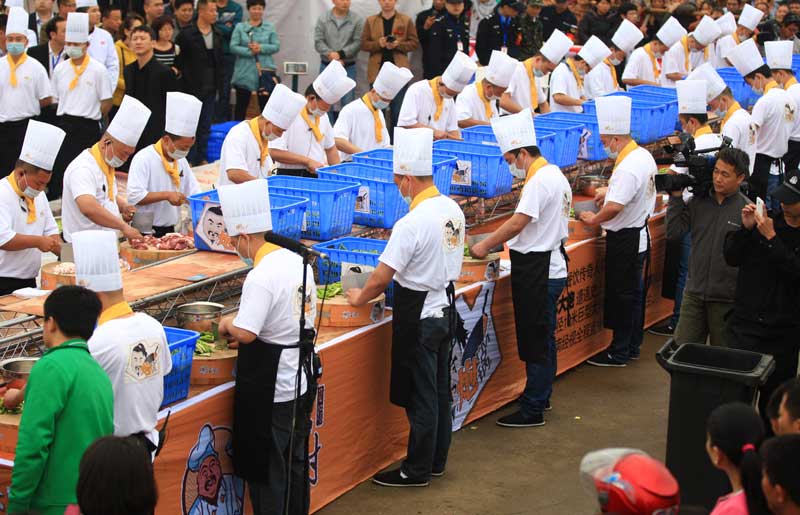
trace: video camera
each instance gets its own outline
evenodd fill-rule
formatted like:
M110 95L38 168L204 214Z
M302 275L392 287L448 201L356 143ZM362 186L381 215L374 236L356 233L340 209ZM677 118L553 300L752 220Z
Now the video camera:
M713 172L716 159L716 152L721 149L731 147L732 139L728 137L722 137L722 144L717 148L696 149L694 138L684 133L668 139L669 144L662 148L672 157L656 159L657 164L673 164L678 167L688 168L688 174L659 174L654 178L657 191L672 192L687 189L695 194L702 194L707 193L713 183Z

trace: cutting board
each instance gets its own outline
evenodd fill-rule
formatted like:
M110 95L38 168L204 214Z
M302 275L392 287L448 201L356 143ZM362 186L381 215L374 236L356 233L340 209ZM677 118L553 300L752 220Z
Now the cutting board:
M146 272L166 279L175 279L193 282L220 275L245 268L243 262L235 255L204 251L199 251L163 264L150 267Z

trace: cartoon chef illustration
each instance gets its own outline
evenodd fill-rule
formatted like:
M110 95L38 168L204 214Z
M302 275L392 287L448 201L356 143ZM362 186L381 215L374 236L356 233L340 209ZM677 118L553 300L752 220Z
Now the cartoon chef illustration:
M203 242L207 245L209 249L223 251L228 250L232 250L232 246L229 243L229 239L225 230L221 208L217 205L211 205L204 210L195 230Z
M197 442L191 451L187 464L189 471L196 473L197 495L189 510L187 515L243 515L244 482L230 473L224 473L218 452L215 449L215 436L214 431L210 425L206 424L202 428ZM226 446L226 452L231 455L230 440Z

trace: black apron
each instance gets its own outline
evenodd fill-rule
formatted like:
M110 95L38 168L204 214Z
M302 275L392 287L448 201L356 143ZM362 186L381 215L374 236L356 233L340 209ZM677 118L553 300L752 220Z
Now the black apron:
M421 331L420 318L428 292L412 290L403 287L395 280L393 284L394 299L392 329L392 336L390 386L390 400L393 404L403 407L408 407L413 390L412 371L414 364L414 358L417 347L420 343Z
M780 168L782 165L782 160L779 158L775 158L760 153L756 154L753 166L753 172L749 180L748 196L754 203L759 196L762 200L767 201L769 176L772 165L777 164Z
M549 267L552 252L532 252L524 254L511 249L510 253L511 265L511 286L519 360L529 363L545 364L547 357L548 325L546 307L548 291Z
M4 277L0 277L0 296L8 295L19 289L28 287L33 288L37 287L35 278L24 279Z
M788 145L788 150L783 159L785 170L787 174L791 171L797 169L800 164L800 141L789 140Z
M638 249L641 230L648 225L646 220L644 227L628 228L617 231L606 230L606 237L604 303L604 327L613 330L623 329L631 325L635 291L641 278L635 272L639 253ZM648 236L648 251L649 249L649 234Z

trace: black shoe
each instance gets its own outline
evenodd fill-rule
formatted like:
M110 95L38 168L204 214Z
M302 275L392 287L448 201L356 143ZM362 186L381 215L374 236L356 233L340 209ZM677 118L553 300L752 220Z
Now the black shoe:
M612 357L607 353L603 352L603 353L598 354L586 361L587 364L600 367L614 367L621 368L626 366L625 362L617 360Z
M543 426L545 423L542 413L528 417L524 416L520 410L516 412L503 417L497 420L496 425L504 427L530 427Z
M436 477L441 477L445 475L445 469L443 468L439 469L433 468L431 472L431 476Z
M372 479L373 483L383 486L392 487L424 487L429 485L428 480L417 480L403 476L399 467L398 469L377 473Z
M648 332L657 335L670 337L674 335L675 327L672 323L670 319L660 324L654 326L649 329L648 328Z
M628 360L631 361L637 361L640 359L640 355L641 355L639 350L638 350L634 352L629 352L629 355Z
M553 409L550 401L548 400L544 409L544 411L552 411L552 409Z

